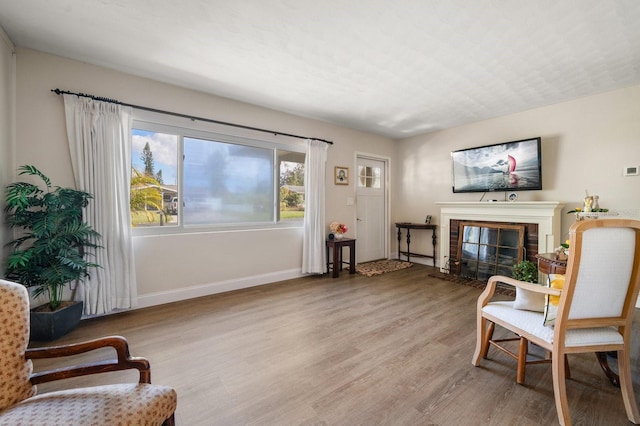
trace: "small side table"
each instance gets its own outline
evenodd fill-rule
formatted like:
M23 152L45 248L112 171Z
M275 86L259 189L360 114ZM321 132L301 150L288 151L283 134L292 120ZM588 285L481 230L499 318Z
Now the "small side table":
M540 254L536 254L535 256L538 261L538 268L540 272L546 275L553 274L566 274L567 259L558 259L555 253L542 253Z
M348 238L341 238L343 239L326 240L326 250L327 262L326 264L327 274L331 269L333 278L337 278L344 263L349 264L349 274L356 274L356 239ZM350 252L349 262L344 262L342 259L342 251L343 247L348 247ZM332 262L329 261L329 250L332 249Z
M437 241L436 232L437 225L433 224L427 224L403 222L396 222L395 224L397 228L398 250L398 260L401 260L401 255L404 254L407 258L407 262L410 262L410 256L428 258L433 259L433 265L436 266L436 245ZM417 230L430 229L432 232L432 237L433 255L428 255L415 253L410 251L411 235L411 230ZM406 240L407 248L406 252L401 250L402 234L401 230L406 228Z
M540 272L547 275L552 274L566 274L567 259L559 259L555 253L544 253L535 255L538 261L538 268ZM607 352L596 352L596 356L601 367L605 375L614 386L620 387L619 376L609 367L607 356Z

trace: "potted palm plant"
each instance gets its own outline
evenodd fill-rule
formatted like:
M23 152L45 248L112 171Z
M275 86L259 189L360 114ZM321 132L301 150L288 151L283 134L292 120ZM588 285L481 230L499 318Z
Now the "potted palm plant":
M53 187L50 179L34 166L26 165L19 168L19 175L27 175L39 178L44 184L44 188L28 182L15 182L6 187L5 210L7 223L15 232L16 238L8 244L12 249L7 260L6 278L20 283L32 289L35 297L45 295L50 302L31 309L31 339L36 340L53 340L73 330L79 322L82 314L82 302L62 302L63 292L68 283L83 281L89 274L89 270L100 266L87 260L87 249L95 249L99 248L96 242L101 236L83 221L82 209L87 206L92 195L86 192L71 188Z

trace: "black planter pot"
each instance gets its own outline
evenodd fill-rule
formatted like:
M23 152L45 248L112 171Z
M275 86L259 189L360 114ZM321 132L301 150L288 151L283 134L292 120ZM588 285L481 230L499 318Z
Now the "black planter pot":
M80 322L83 310L83 302L79 301L52 312L36 312L37 308L31 309L30 316L30 341L51 341L60 338L75 329Z

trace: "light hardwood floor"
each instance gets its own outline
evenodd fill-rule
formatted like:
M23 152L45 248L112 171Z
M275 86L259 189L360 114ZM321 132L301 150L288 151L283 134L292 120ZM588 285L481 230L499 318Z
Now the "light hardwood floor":
M419 265L372 278L342 272L339 278L310 277L83 321L78 329L56 342L61 344L109 334L124 335L130 342L132 354L150 358L153 383L171 385L178 391L177 425L557 425L549 365L528 366L526 386L515 384L516 362L492 348L480 368L470 365L475 345L475 304L481 290L429 277L431 267ZM572 379L566 381L570 408L575 425L627 425L620 389L612 387L601 372L594 355L570 355ZM632 358L636 396L640 396L640 371L637 349ZM99 383L136 379L135 373L114 373ZM75 379L64 387L98 383L96 377ZM62 388L61 384L40 385L40 391Z

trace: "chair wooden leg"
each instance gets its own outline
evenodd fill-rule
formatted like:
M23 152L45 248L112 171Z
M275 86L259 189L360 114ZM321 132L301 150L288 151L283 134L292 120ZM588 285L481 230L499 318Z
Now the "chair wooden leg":
M528 340L523 337L520 337L517 367L517 376L516 380L518 384L524 384L525 380L526 363L528 351Z
M558 418L560 425L567 426L571 426L571 419L566 394L565 371L566 354L559 351L554 351L552 358L552 371L554 395Z
M480 363L481 358L486 358L488 351L489 341L492 336L494 328L494 324L484 318L479 311L477 319L477 327L476 348L472 360L472 364L477 367ZM487 328L487 323L489 324Z
M629 421L635 424L640 424L640 416L634 394L630 365L629 352L628 350L624 351L618 351L618 374L620 382L620 386L625 408Z
M490 341L493 337L493 334L495 329L495 325L493 322L487 321L489 324L485 334L485 338L483 341L482 351L481 353L482 357L486 359L488 355L488 351L490 346Z
M175 426L175 413L173 413L170 417L163 422L162 426Z

